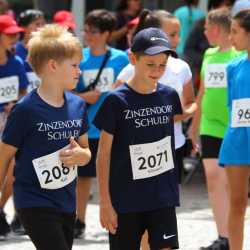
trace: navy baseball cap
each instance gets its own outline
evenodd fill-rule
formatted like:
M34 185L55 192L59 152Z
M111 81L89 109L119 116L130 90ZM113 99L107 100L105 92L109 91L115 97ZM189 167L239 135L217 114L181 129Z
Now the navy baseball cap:
M174 57L177 57L177 53L173 50L170 44L169 40L167 36L161 29L157 28L147 28L138 32L134 37L132 42L131 51L134 52L142 52L147 55L155 55L160 53L164 53L169 54Z

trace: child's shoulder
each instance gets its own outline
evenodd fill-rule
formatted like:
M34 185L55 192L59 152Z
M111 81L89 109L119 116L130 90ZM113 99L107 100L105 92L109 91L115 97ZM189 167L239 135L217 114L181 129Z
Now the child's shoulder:
M17 54L8 53L8 63L12 65L19 66L24 64L23 61L20 56L16 55Z
M86 105L86 103L82 98L75 94L69 91L65 91L65 97L67 101L68 102L81 105Z
M218 53L219 49L219 47L212 47L214 48L209 48L205 50L204 57L212 56Z
M229 63L228 62L227 68L228 70L232 70L236 69L243 64L248 60L247 57L247 55L245 54L241 56L234 59Z
M122 57L128 57L127 53L121 50L111 47L109 49L111 53L111 56Z

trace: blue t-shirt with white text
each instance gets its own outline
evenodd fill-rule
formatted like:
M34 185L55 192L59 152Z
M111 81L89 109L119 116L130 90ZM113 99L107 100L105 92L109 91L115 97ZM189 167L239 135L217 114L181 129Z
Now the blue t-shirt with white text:
M109 48L111 54L102 72L97 85L96 88L99 89L102 93L98 100L95 104L89 105L88 110L88 117L90 125L90 128L88 132L89 139L98 139L100 133L99 131L92 122L98 110L108 93L105 89L107 86L107 90L114 83L117 77L120 72L128 63L128 57L126 53L122 51L113 48ZM82 77L81 77L76 89L79 92L89 85L96 77L103 61L105 56L105 54L99 56L95 56L91 54L90 48L85 48L83 51L83 60L80 64L80 68L82 72Z
M61 212L73 212L75 209L75 194L76 180L61 188L55 189L47 189L41 188L39 181L32 163L32 160L55 152L68 145L71 136L77 139L82 135L87 132L88 126L87 118L86 103L79 97L69 92L65 92L64 97L64 103L62 107L54 107L42 100L35 90L24 97L15 105L8 118L6 126L2 137L2 141L17 148L18 150L15 157L16 162L14 170L15 181L14 182L14 200L16 208L45 207L51 208Z
M111 199L113 205L116 210L121 213L148 211L168 206L175 206L179 205L179 196L175 165L174 126L173 115L182 113L181 104L177 92L173 89L167 86L160 84L157 85L157 91L150 94L141 94L133 90L128 84L124 84L109 94L103 103L95 118L94 123L100 130L103 130L113 135L113 139L110 164L110 175L109 180ZM130 147L134 145L148 144L160 141L166 137L170 137L170 144L173 160L173 168L155 176L145 178L135 179L132 167L133 164L131 160ZM163 161L162 154L156 157L152 156L148 159L151 166L151 171L155 170L156 161ZM141 167L145 169L146 165L143 159L138 159L141 163Z

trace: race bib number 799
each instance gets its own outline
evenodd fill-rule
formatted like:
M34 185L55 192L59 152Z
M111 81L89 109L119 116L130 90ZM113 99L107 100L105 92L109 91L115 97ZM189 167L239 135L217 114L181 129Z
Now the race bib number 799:
M133 177L134 180L139 179L143 179L152 177L163 173L174 168L173 156L171 146L171 135L158 141L151 143L133 145L129 146Z

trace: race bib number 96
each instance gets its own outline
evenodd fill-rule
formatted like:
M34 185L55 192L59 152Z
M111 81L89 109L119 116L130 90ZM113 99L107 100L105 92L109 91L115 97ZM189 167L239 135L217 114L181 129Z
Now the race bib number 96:
M133 177L134 180L141 179L149 178L163 173L174 168L173 156L171 146L171 135L163 139L156 142L150 143L133 145L129 146Z
M204 81L205 85L205 87L210 88L223 88L227 87L227 81L225 64L208 64L206 68Z
M48 189L58 189L63 187L67 185L73 181L76 178L77 174L77 167L71 167L69 168L64 166L59 157L59 152L64 149L68 149L68 146L65 147L51 154L34 159L32 162L40 184L41 188Z
M232 111L232 117L231 126L234 127L250 127L250 98L242 98L244 99L233 100Z
M19 91L19 81L17 76L14 76L10 77L0 78L0 104L3 103L12 102L10 101L15 101L18 99Z

